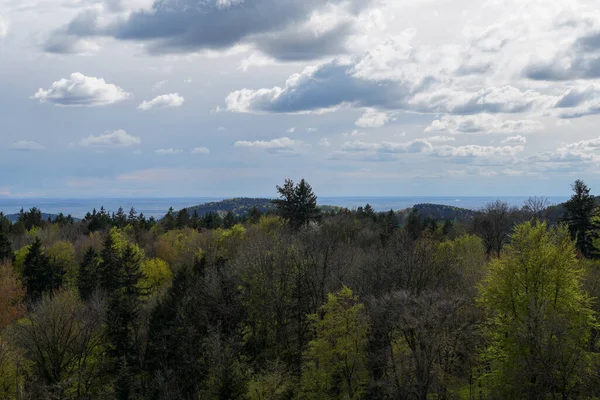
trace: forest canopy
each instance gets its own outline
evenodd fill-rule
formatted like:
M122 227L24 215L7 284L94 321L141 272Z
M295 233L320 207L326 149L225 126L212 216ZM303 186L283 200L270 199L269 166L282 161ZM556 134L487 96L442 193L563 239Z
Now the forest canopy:
M247 207L226 211L213 204L200 209L171 210L160 220L149 219L136 212L93 210L81 221L63 215L49 220L37 209L22 211L14 222L0 215L0 399L301 399L495 399L598 398L600 394L600 350L598 346L600 299L600 217L596 200L582 180L573 184L573 196L566 204L552 207L545 198L532 198L518 208L497 200L476 211L422 204L405 211L376 212L369 204L354 210L339 208L323 209L308 182L287 180L274 191L277 198L261 208L253 199L244 200Z

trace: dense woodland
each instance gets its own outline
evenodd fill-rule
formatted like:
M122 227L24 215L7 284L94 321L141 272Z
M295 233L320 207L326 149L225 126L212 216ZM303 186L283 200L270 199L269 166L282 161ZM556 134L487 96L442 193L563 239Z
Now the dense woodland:
M81 222L61 215L49 223L37 209L21 212L15 224L0 216L0 399L245 399L249 400L322 399L561 399L600 397L600 326L597 319L600 308L600 213L589 188L581 181L574 182L572 199L560 207L561 215L556 216L544 198L532 198L519 209L498 201L461 220L424 217L417 207L401 219L396 212L377 213L368 205L355 210L320 210L309 183L288 181L276 190L279 197L266 214L255 208L243 214L170 212L159 221L121 210L110 215L104 210L90 212Z

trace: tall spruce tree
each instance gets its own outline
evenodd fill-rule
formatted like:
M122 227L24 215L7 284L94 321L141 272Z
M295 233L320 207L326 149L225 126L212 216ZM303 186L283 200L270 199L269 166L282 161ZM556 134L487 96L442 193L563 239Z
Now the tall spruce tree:
M144 293L140 283L143 278L143 274L141 270L141 255L138 249L128 243L121 254L117 254L116 264L115 285L111 284L108 293L108 307L106 315L106 336L109 342L109 355L112 360L113 371L116 375L115 390L116 398L123 400L135 398L140 398L141 394L140 374L142 369L141 358L141 351L138 341L138 334L140 327L140 314L142 306L142 297Z
M96 251L90 246L84 255L84 256L78 272L77 281L78 292L82 300L86 301L90 299L93 293L98 286L98 268L100 263L100 259Z
M64 271L55 270L50 263L50 258L44 254L41 241L38 237L30 247L24 261L23 277L27 292L27 296L30 301L36 301L41 298L43 293L61 288Z
M12 247L10 242L8 238L4 232L0 231L0 263L6 260L9 260L12 256Z
M280 216L288 220L291 226L296 229L306 225L320 218L320 211L317 206L317 197L310 186L303 178L295 187L292 179L286 179L283 187L277 186L277 190L281 199L272 200L277 209Z
M98 268L98 275L99 285L101 289L108 293L112 293L114 290L118 289L120 284L119 280L120 266L119 252L115 242L114 233L110 231L105 238L104 245L101 255L101 262Z
M598 225L594 221L594 217L597 213L597 208L594 196L590 195L590 189L582 180L577 180L572 186L574 193L569 201L565 202L565 213L563 219L568 225L572 239L575 240L577 248L585 258L598 258L598 251L594 245L594 239L598 237Z

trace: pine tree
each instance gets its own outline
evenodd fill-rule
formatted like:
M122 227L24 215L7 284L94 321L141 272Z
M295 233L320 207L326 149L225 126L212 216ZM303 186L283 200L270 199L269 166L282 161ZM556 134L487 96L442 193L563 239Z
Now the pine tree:
M98 254L92 247L89 247L84 256L78 272L77 285L79 294L82 300L86 301L90 299L93 293L98 286L98 269L100 261Z
M12 256L12 248L11 244L9 240L4 232L0 231L0 263L6 260L9 260Z
M181 229L186 227L189 226L190 222L190 217L187 209L185 208L184 208L179 211L177 215L176 224L177 228Z
M115 385L116 398L125 400L136 397L140 390L139 376L141 372L141 358L137 335L140 323L139 319L142 306L142 297L144 293L140 283L144 276L141 270L141 256L138 250L128 243L121 255L117 257L117 264L116 285L109 294L108 307L106 317L106 335L110 344L108 352L113 361L113 370L117 377Z
M416 208L413 208L407 219L405 228L407 232L413 240L418 239L421 235L423 231L423 225L421 221L421 216Z
M226 215L223 220L223 225L225 229L228 229L234 226L235 224L235 217L232 211L229 211Z
M98 273L99 287L106 292L110 293L119 288L120 283L119 279L120 279L119 273L120 265L119 252L116 246L115 240L113 232L109 232L105 238L104 245L101 255L101 262L98 268Z
M598 237L598 227L593 219L597 212L597 208L594 197L590 193L590 189L582 180L577 180L572 186L574 193L570 200L565 203L565 213L563 219L568 225L572 237L576 242L577 247L586 258L594 258L598 256L598 252L593 243L594 239Z
M35 301L41 298L42 294L59 288L62 283L62 274L58 271L53 271L49 257L45 255L42 246L40 239L36 238L35 242L31 245L24 261L23 278L27 292L27 296L30 301Z
M311 187L303 178L295 187L292 179L287 179L283 187L277 186L277 190L280 195L280 199L273 200L273 203L276 207L280 216L288 220L290 224L294 229L298 229L320 218L320 211L317 206L317 197L313 192Z

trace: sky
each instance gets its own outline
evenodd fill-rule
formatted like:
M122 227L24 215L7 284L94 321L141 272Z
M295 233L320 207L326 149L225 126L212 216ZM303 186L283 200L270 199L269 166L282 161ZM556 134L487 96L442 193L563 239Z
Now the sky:
M593 190L600 182L600 10L594 0L71 0L0 0L0 197L195 197L272 196L285 179L306 179L320 196L566 196L574 179L584 179Z

